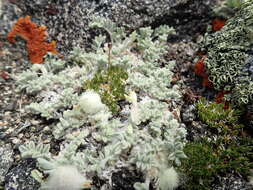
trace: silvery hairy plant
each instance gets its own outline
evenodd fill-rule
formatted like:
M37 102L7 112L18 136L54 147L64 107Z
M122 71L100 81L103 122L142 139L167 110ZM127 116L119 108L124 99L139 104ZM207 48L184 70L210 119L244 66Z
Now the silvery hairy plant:
M36 144L32 142L21 146L20 150L22 157L32 157L38 159L38 166L43 172L60 171L55 169L66 165L75 167L87 179L91 179L95 174L109 183L112 173L123 167L133 168L142 172L145 179L145 186L141 183L134 185L137 190L148 186L154 178L158 180L157 188L162 189L174 187L176 183L172 183L171 187L165 182L166 178L162 177L173 166L180 166L180 160L186 157L183 150L186 132L180 125L168 108L167 100L176 101L181 97L177 86L171 84L173 74L172 69L175 63L169 61L164 68L160 64L165 62L162 55L166 52L167 40L167 35L173 33L173 29L167 26L161 26L153 30L149 27L141 28L137 31L130 33L118 27L109 20L102 18L94 18L91 27L97 27L105 32L106 36L96 36L92 46L94 51L88 52L76 47L65 60L60 60L50 54L45 57L45 64L39 66L34 65L28 70L17 76L18 89L34 96L37 101L27 106L26 110L31 113L38 114L47 119L54 119L57 123L52 126L52 131L54 138L62 140L61 149L57 155L53 155L49 151L48 145L43 145L40 141ZM106 71L111 66L121 67L128 75L127 80L121 81L126 91L124 103L116 114L112 113L101 97L100 91L95 89L88 89L84 87L85 82L92 80L98 72ZM101 88L108 88L108 84L99 84ZM173 173L175 179L177 174Z

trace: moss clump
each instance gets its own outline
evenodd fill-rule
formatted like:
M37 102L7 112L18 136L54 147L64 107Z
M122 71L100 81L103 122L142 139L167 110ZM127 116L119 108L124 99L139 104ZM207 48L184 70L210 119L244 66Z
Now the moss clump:
M235 172L240 174L245 177L250 174L250 170L253 166L252 160L253 158L253 142L252 138L242 137L237 142L231 141L228 145L224 138L220 138L214 142L209 142L205 139L199 142L193 142L189 143L185 146L184 151L188 157L182 165L183 171L187 177L187 182L183 187L184 189L199 190L209 190L216 177L220 175L224 174L228 172Z
M187 181L185 185L184 184L184 189L199 190L203 189L204 190L210 189L209 187L215 175L215 168L218 162L218 158L217 157L214 153L211 146L209 146L208 142L196 142L198 143L190 142L192 143L187 143L184 149L186 154L188 158L182 164L183 171L186 175L187 177Z
M210 127L214 128L218 128L221 131L226 132L226 134L230 134L233 133L234 136L236 134L232 132L234 132L239 131L236 129L239 129L243 127L242 125L238 123L238 121L241 115L240 111L236 109L234 109L230 106L226 109L224 109L225 103L222 103L218 104L213 102L211 103L204 99L199 100L195 105L197 109L198 115L201 121L202 121Z
M250 170L253 166L253 139L250 137L240 136L243 125L239 124L240 112L230 107L226 110L224 110L224 104L209 103L204 98L197 103L195 105L197 109L200 120L209 126L209 128L215 128L218 132L218 136L212 140L209 140L205 138L195 142L190 142L186 144L184 151L188 158L183 164L183 171L186 175L188 180L184 187L185 189L198 190L208 190L218 175L222 176L226 173L231 172L239 174L245 177L250 174Z
M230 8L238 8L238 9L242 7L243 1L244 0L226 0L226 6Z
M119 66L109 66L107 71L99 70L97 71L92 79L86 82L84 86L85 89L92 89L98 93L101 97L102 102L113 112L111 113L115 113L119 110L118 101L124 99L125 94L125 81L127 80L128 76L127 72L122 68Z

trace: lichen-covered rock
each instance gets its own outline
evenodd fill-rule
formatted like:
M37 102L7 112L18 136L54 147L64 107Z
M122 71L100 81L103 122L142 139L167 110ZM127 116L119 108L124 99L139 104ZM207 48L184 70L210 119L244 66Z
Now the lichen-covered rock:
M227 21L226 25L219 31L212 34L207 35L205 38L205 47L208 53L204 63L209 76L209 80L213 83L214 88L219 91L226 91L225 100L230 101L240 107L244 107L246 105L251 105L253 98L253 91L252 68L253 64L252 59L253 32L252 31L253 27L252 22L253 24L253 5L251 1L245 1L241 9L236 14L234 17Z
M252 186L245 181L246 180L241 179L237 176L232 174L228 174L228 175L222 177L218 177L219 182L218 184L221 184L218 186L216 182L216 184L213 185L212 190L221 190L225 189L242 190L252 190Z
M0 147L0 182L1 184L4 180L4 177L8 171L11 166L13 162L13 157L12 159L13 153L12 149L9 145L5 146L7 145Z
M27 159L25 160L24 160L15 167L10 170L5 177L5 185L4 189L7 190L37 190L40 186L39 182L36 181L31 175L31 171L36 168L36 161L33 159Z
M3 15L1 18L4 22L0 23L1 29L0 33L5 37L12 25L18 18L28 15L30 16L32 21L39 25L44 25L47 27L48 41L56 40L57 44L57 48L61 54L67 55L72 49L78 45L83 48L89 48L91 40L98 31L90 29L89 24L90 21L93 16L100 16L109 18L119 25L132 29L136 29L145 26L151 26L156 27L162 24L177 26L177 32L189 37L205 31L206 27L203 23L210 20L210 15L212 11L211 7L218 0L132 0L94 0L90 1L82 0L59 0L55 1L51 0L46 1L44 0L21 0L17 1L11 1L13 4L8 3L8 6L3 5ZM193 23L194 27L189 27L189 22Z
M171 8L180 4L186 4L189 0L132 0L106 0L86 1L82 0L72 1L61 0L55 1L49 1L39 0L41 1L34 0L30 1L26 0L21 0L18 4L23 10L31 12L35 14L38 11L42 11L50 15L57 15L58 17L65 16L63 17L71 16L75 14L81 14L85 12L91 13L82 19L88 20L86 19L93 14L99 16L103 16L109 18L118 24L121 24L135 29L145 24L149 24L153 22L157 19L167 14ZM59 4L64 5L61 10L57 9ZM59 15L60 12L64 13L64 15ZM73 12L74 10L79 12Z
M16 2L16 4L22 11L24 15L21 16L30 15L32 20L38 24L47 26L48 37L50 41L54 39L57 43L57 47L60 51L58 52L64 53L68 52L78 45L86 49L93 35L94 37L94 31L88 26L90 21L93 16L99 16L109 18L119 25L132 29L136 29L142 26L148 26L154 23L160 23L160 20L164 20L172 8L179 5L183 5L190 0L111 0L98 0L94 1L78 0L71 1L61 0L56 1L48 0L50 1L38 0L21 0Z

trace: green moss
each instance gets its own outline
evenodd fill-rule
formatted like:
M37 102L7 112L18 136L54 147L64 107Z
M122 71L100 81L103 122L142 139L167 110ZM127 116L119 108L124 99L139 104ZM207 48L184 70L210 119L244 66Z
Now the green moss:
M242 7L243 3L244 0L226 0L226 6L228 6L230 8L237 8L238 9Z
M197 143L191 142L193 143L189 143L185 146L184 150L188 158L185 162L182 163L183 172L185 173L187 177L187 181L185 185L184 186L185 189L198 190L208 190L212 181L214 180L215 174L215 167L219 161L217 157L208 142Z
M188 157L182 165L183 171L187 177L187 182L183 187L184 189L199 190L209 190L212 183L218 175L222 175L228 172L236 172L240 174L245 177L250 174L250 170L253 166L252 160L253 158L253 142L252 138L243 137L238 140L238 142L232 141L228 144L225 141L225 139L221 138L214 142L209 142L205 139L199 142L193 142L189 143L185 146L184 151Z
M216 104L218 103L211 102L211 103L204 99L199 100L195 105L197 109L198 115L201 121L208 125L210 127L218 128L226 134L231 134L235 135L235 133L239 131L236 129L239 129L243 127L238 121L240 116L241 116L241 112L240 111L229 106L228 109L224 109L224 103Z
M218 132L218 136L212 140L208 140L205 138L197 142L190 142L186 144L184 151L188 158L182 165L183 171L187 177L187 181L184 187L185 189L198 190L208 190L218 175L222 176L227 173L238 173L246 178L250 174L250 170L253 166L253 139L249 137L240 136L243 125L239 124L240 112L237 110L230 107L226 111L224 108L224 103L218 104L202 99L195 104L200 119L203 123L207 124L209 128L215 128Z
M101 97L102 102L109 107L109 109L113 112L111 113L115 113L119 110L118 101L124 99L125 94L125 81L127 80L128 76L127 72L122 68L119 66L109 66L107 71L99 70L97 72L92 79L86 82L84 86L85 89L92 89L98 93Z

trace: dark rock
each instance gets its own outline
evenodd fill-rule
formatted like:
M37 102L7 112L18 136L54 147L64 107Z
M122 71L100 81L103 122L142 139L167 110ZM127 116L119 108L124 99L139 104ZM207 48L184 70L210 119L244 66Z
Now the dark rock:
M24 160L15 167L10 170L5 177L5 190L36 190L40 187L40 183L35 180L31 175L31 171L35 169L36 167L36 161L33 159L28 159Z
M5 109L7 111L12 111L16 110L17 104L17 102L13 102L9 104L8 104Z
M223 177L218 177L219 182L213 185L213 190L252 190L253 188L251 185L247 184L247 182L240 177L232 174L228 174L227 176Z
M8 171L11 166L13 162L13 154L12 147L9 145L1 145L0 150L0 182L1 184L4 180L4 177Z
M181 112L182 117L182 121L186 123L190 123L194 121L196 118L196 109L194 105L190 105L188 106L183 108Z
M166 24L174 27L177 33L178 40L187 39L192 39L196 40L197 36L206 32L207 25L212 19L213 11L211 7L216 3L216 0L190 0L184 3L179 3L170 9L171 10L164 15L164 16L152 23L154 27L158 26L162 24Z
M127 169L123 169L120 171L116 172L112 174L112 190L135 190L133 186L136 182L144 182L143 176L135 171L130 171Z

